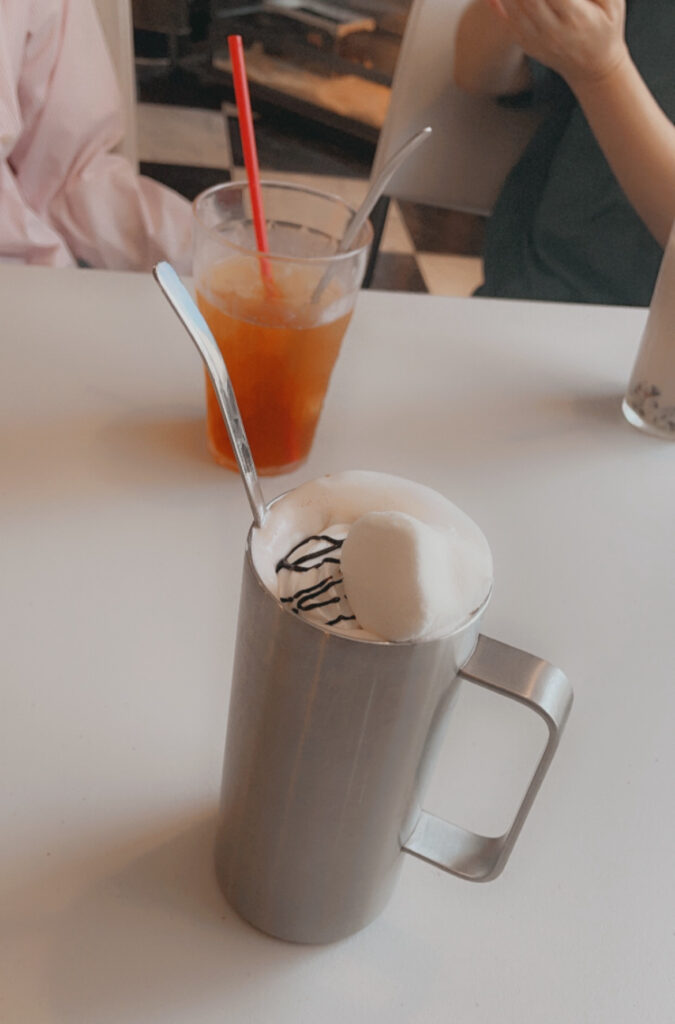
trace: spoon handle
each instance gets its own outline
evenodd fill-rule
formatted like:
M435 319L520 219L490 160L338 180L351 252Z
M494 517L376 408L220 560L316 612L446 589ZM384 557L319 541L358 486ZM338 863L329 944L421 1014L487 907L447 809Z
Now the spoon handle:
M203 316L173 267L168 262L160 262L153 268L153 275L173 309L185 327L202 357L214 387L245 488L256 526L261 527L264 522L267 510L234 392L224 359L216 341Z
M391 156L377 176L372 182L362 203L352 218L336 250L338 254L348 251L394 174L402 164L422 142L431 136L432 128L427 126L414 134ZM311 302L317 302L334 271L334 264L329 264L314 290L311 297Z
M372 183L361 205L352 219L338 247L338 252L345 252L351 247L363 225L394 174L403 163L422 142L429 138L432 133L431 127L427 126L416 133L403 144L388 160L377 177Z

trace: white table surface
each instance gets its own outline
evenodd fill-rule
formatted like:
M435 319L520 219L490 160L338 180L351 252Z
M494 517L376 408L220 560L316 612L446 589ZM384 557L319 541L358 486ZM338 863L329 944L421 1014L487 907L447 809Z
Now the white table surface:
M395 895L382 916L362 933L331 947L298 947L264 937L239 920L220 897L211 868L211 844L223 746L243 544L250 514L238 478L210 463L203 440L202 369L198 355L149 276L0 267L0 614L0 1019L8 1024L212 1024L219 1023L484 1024L663 1024L675 1020L675 629L675 445L642 436L623 421L619 407L645 318L645 311L363 293L337 367L311 459L297 474L264 482L266 498L310 477L345 468L371 468L412 477L450 496L482 526L494 551L497 581L484 632L558 663L574 683L576 703L555 760L504 874L486 886L466 883L408 857ZM429 809L487 828L507 815L530 769L536 744L531 717L467 687L427 799Z

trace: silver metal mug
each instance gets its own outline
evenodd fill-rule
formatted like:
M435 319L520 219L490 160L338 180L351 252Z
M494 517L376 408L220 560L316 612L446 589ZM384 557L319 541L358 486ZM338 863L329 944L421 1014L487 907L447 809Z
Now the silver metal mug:
M343 637L292 614L265 587L253 566L250 532L245 557L216 846L216 870L225 897L240 916L262 931L282 939L306 943L328 943L360 930L381 912L392 893L405 851L470 881L491 880L501 872L550 763L572 703L572 689L562 672L543 660L478 634L484 605L463 628L441 639L404 643L372 642ZM421 800L460 680L468 680L527 705L546 721L548 741L511 827L502 837L482 837L423 811Z

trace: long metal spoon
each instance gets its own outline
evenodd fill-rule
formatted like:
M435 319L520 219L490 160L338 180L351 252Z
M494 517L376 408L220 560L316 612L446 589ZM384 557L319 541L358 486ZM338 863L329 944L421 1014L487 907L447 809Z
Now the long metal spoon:
M215 390L256 525L261 528L266 518L267 509L234 392L224 359L216 341L204 318L173 267L168 262L160 262L153 268L153 275L167 299L189 334L203 359Z
M401 165L421 143L430 137L432 130L431 126L426 126L408 139L389 159L372 183L361 205L354 215L337 247L337 255L349 250L390 180ZM311 302L316 302L319 298L329 280L332 275L334 267L330 264L315 288L311 298Z

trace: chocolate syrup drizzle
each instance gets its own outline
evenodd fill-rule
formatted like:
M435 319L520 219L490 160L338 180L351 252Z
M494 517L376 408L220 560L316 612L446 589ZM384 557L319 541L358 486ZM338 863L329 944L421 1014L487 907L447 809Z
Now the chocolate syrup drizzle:
M309 536L294 546L284 558L280 559L275 568L277 574L283 571L294 573L314 572L326 565L340 565L340 558L336 556L343 544L343 539L336 539L326 534ZM342 575L329 573L310 585L299 589L289 596L279 598L282 602L292 604L292 611L296 614L306 613L332 605L340 605L344 600L344 591L337 590L343 582ZM326 626L333 626L342 621L356 620L354 615L341 613L326 622ZM315 543L322 543L321 547L302 553L306 546Z

